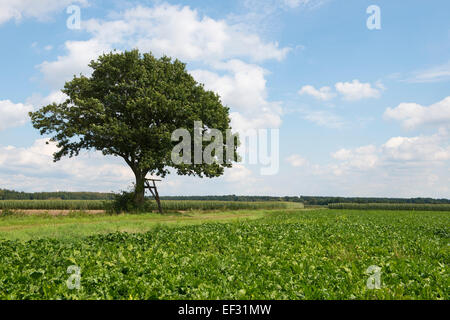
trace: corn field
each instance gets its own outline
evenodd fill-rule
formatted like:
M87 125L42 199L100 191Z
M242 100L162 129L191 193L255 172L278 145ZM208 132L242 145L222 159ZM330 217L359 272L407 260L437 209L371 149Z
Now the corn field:
M66 210L103 210L107 201L101 200L2 200L0 203L0 210Z
M296 208L301 208L304 206L301 204L296 204L284 202L273 202L269 201L255 202L231 201L213 201L179 200L167 200L161 202L163 210L189 210L193 209L208 210L227 210L250 209L284 209L291 208L294 204ZM152 200L152 205L155 211L157 209L156 202Z
M408 210L415 211L413 210L422 211L450 211L450 204L422 204L400 203L366 203L333 203L328 205L328 209L344 209L367 210Z
M235 201L209 201L187 200L163 200L161 203L164 210L227 210L250 209L275 209L300 208L304 207L302 203L294 203L270 201L253 202ZM104 210L111 201L99 200L0 200L0 210ZM157 206L155 201L149 201L151 209L157 210Z

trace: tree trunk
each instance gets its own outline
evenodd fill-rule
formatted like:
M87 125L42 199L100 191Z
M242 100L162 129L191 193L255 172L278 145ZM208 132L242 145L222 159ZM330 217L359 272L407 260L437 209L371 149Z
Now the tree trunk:
M143 206L145 201L145 181L146 171L145 173L140 170L134 170L136 181L134 195L134 199L133 199L135 204L138 208Z

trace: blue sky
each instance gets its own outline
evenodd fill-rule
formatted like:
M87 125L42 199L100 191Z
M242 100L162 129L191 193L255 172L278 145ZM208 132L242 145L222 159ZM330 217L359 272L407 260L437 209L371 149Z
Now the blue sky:
M423 196L450 198L450 13L450 3L444 0L428 1L335 0L153 1L44 0L40 1L18 0L0 4L0 37L2 41L0 87L0 187L27 191L62 190L116 191L127 188L133 180L132 172L118 158L105 158L95 152L89 152L75 159L67 159L55 164L50 160L55 146L45 144L45 138L32 128L26 114L48 103L62 99L59 89L74 74L89 74L88 62L103 52L136 48L159 55L165 54L182 60L196 79L221 95L222 99L231 109L234 128L238 130L255 129L279 129L279 170L273 175L261 175L261 165L242 163L227 171L223 177L215 179L169 176L161 185L161 193L169 195L218 194L317 195L409 197ZM368 30L366 23L370 15L365 11L371 4L380 7L381 30ZM79 6L81 14L81 29L68 29L66 22L70 15L66 9L71 5Z

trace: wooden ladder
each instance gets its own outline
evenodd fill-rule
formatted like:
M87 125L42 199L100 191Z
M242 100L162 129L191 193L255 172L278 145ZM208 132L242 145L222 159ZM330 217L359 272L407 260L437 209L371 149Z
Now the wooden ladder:
M163 213L161 205L159 196L155 182L156 181L162 181L159 179L145 179L145 188L148 189L149 189L156 201L158 206L159 213ZM151 180L152 184L151 186L150 182Z

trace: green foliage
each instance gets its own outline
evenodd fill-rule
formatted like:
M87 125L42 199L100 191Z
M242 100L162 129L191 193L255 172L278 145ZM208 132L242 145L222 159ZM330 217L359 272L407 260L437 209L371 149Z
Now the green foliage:
M111 204L111 208L107 208L107 211L111 213L115 213L130 212L136 210L135 205L133 200L134 196L134 192L130 192L122 191L122 193L118 194L116 194L114 199L112 203Z
M9 209L5 209L1 211L0 214L1 217L8 217L12 216L17 215L13 210Z
M328 208L333 209L344 209L367 210L405 210L412 211L410 210L431 211L450 211L450 204L422 204L400 203L368 203L364 204L356 203L332 203L328 204Z
M444 212L428 212L350 211L317 210L275 213L270 217L249 222L215 223L172 228L162 227L143 234L113 233L69 241L46 239L25 242L11 241L0 241L0 299L442 299L449 300L447 265L450 257L448 252L450 215ZM366 287L368 276L365 272L371 264L381 267L381 289L371 290ZM71 264L81 268L81 288L71 290L66 287L67 269Z
M153 210L150 201L145 201L144 204L139 205L138 206L134 200L134 192L121 191L123 192L114 195L113 201L107 202L105 206L105 210L109 213L138 213L149 212Z

